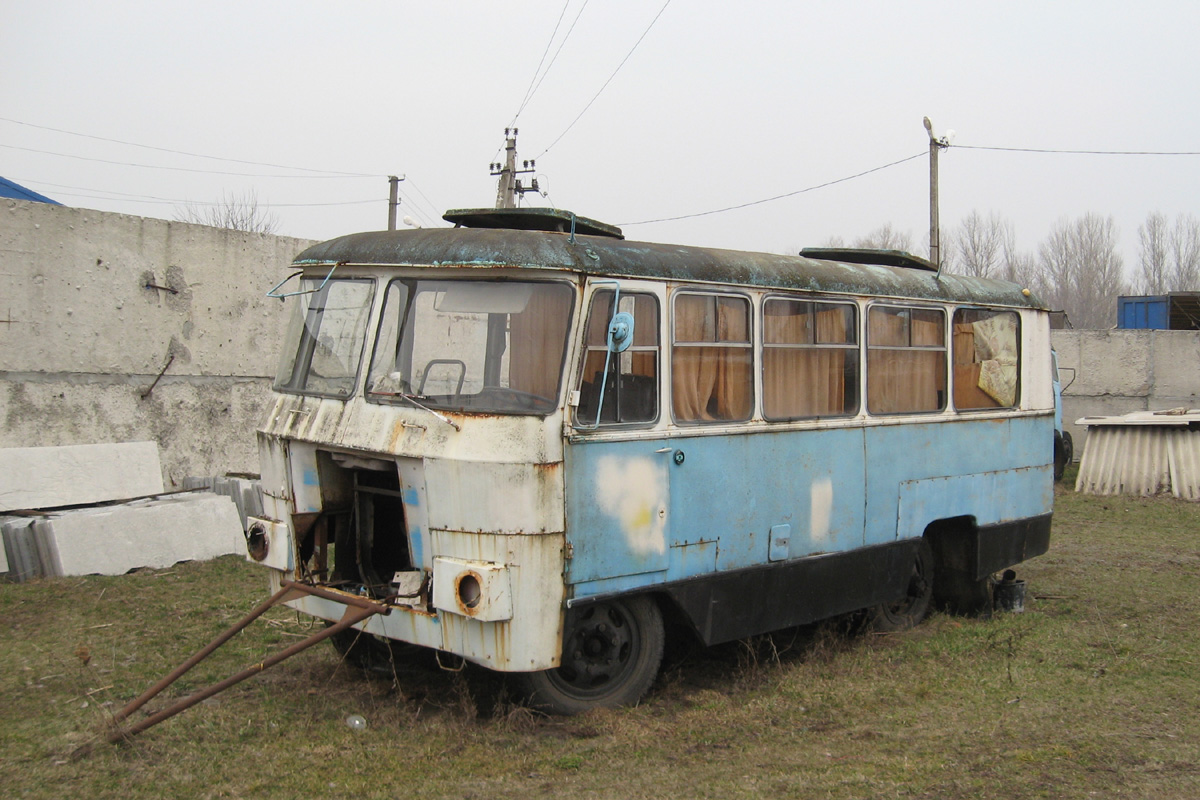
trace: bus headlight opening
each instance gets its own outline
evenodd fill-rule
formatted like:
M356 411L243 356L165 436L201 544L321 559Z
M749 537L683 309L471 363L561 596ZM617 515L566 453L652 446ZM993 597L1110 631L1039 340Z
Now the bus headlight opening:
M253 522L246 532L246 542L248 555L255 561L262 562L269 553L269 540L265 526L261 522Z
M482 589L479 577L476 573L466 573L458 576L456 591L459 603L465 609L469 611L475 609L479 604L482 594Z

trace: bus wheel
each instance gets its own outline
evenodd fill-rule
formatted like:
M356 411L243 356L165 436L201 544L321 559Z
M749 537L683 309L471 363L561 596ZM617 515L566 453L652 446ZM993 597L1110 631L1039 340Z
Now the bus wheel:
M571 715L598 707L610 707L634 704L642 698L654 681L662 658L664 643L664 632L661 614L653 599L644 597L598 603L568 612L564 633L561 666L545 671L521 674L520 678L531 706L551 714Z
M932 550L927 540L922 537L918 545L905 595L894 603L880 604L869 611L869 625L873 630L881 632L893 632L906 630L913 627L925 617L932 599L934 562Z

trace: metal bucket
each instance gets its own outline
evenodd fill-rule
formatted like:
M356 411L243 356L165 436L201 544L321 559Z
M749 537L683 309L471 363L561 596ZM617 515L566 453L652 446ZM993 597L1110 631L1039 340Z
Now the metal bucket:
M1020 613L1024 611L1024 605L1026 594L1026 581L1016 579L1016 573L1008 569L1004 574L1002 580L995 585L993 595L993 606L995 611L1002 612Z

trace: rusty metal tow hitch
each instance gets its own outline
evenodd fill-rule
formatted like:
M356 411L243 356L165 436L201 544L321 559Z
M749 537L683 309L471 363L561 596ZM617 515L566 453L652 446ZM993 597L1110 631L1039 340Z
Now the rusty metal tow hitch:
M99 739L113 743L126 740L215 695L345 630L375 614L387 615L391 609L382 603L365 598L343 594L313 585L284 580L281 589L158 682L115 714L106 732L75 750L70 756L74 759L88 756ZM121 725L127 718L272 607L304 595L311 595L343 604L347 607L340 621L315 633L311 636L232 676L186 697L132 725Z

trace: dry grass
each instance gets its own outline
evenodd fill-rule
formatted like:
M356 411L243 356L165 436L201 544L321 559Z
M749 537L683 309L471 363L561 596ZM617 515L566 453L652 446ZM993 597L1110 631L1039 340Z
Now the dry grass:
M797 796L843 798L1197 797L1200 793L1200 642L1195 623L1200 602L1200 506L1164 499L1094 498L1061 493L1051 552L1020 570L1031 586L1027 613L980 621L936 615L911 633L883 636L849 635L831 625L708 649L673 652L654 691L641 707L558 720L540 716L511 702L502 680L481 671L444 672L423 661L399 663L393 676L365 677L340 663L331 648L318 647L120 746L101 746L86 760L66 758L101 727L109 715L264 597L262 574L235 558L113 578L92 577L0 586L0 783L9 797L441 797L474 798L563 796L589 798ZM174 696L235 671L297 638L307 626L288 611L277 611L235 640L170 693ZM366 717L367 729L354 732L344 722L351 713Z

